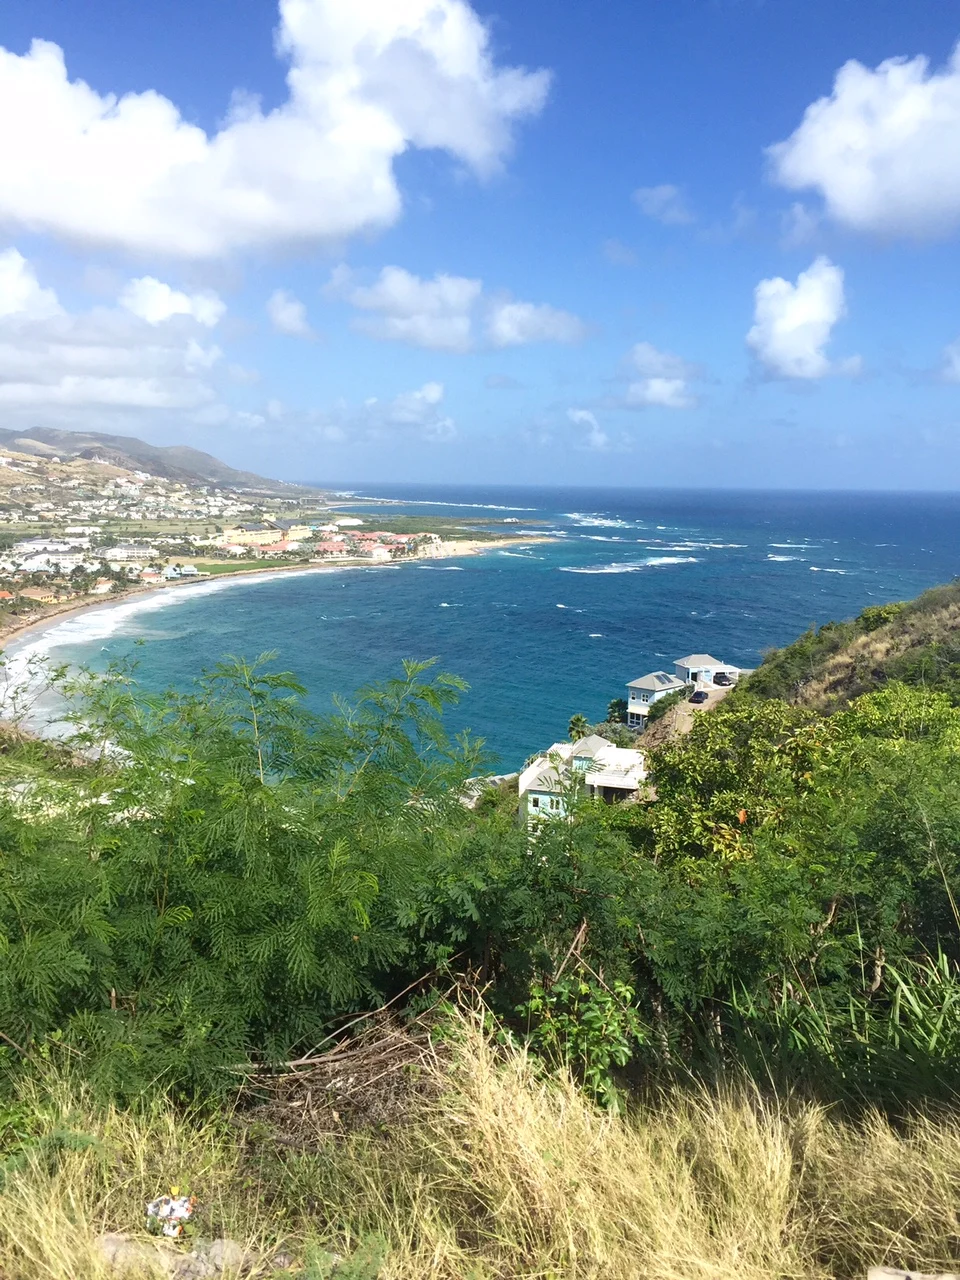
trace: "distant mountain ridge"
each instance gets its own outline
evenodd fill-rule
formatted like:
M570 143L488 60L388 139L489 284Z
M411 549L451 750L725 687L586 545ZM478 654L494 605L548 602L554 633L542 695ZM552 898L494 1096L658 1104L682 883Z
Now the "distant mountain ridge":
M303 492L302 487L234 468L207 453L188 446L154 446L137 438L96 432L78 432L35 426L26 430L0 429L0 446L48 458L55 456L65 459L73 457L96 458L130 470L140 470L157 477L190 484L208 484L272 494L294 494Z

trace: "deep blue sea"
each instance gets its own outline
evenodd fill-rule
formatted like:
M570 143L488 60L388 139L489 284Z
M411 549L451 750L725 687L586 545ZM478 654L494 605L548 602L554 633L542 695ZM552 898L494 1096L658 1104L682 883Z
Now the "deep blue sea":
M563 736L573 712L601 720L609 699L622 696L625 682L695 651L744 667L755 666L765 649L788 642L813 623L851 616L868 604L908 597L960 574L960 495L727 492L377 485L355 488L356 498L344 505L377 526L377 514L360 499L372 496L393 499L392 513L459 515L467 528L477 518L520 520L503 530L553 534L556 542L437 562L383 568L330 570L207 583L81 614L11 647L10 653L47 652L57 659L101 667L113 657L137 656L141 681L152 689L183 685L226 653L255 656L274 649L279 668L293 671L307 686L312 707L328 711L333 696L398 673L401 657L438 657L439 667L465 677L471 689L447 720L451 731L467 728L484 738L503 768L515 768L532 752Z

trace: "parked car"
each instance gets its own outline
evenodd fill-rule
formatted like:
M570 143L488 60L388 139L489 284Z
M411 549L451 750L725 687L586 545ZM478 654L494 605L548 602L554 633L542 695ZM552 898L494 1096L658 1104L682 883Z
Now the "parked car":
M718 686L728 686L733 683L730 675L723 672L716 672L713 678L713 683Z
M696 692L689 698L689 702L695 704L702 704L708 700L708 693L701 690Z

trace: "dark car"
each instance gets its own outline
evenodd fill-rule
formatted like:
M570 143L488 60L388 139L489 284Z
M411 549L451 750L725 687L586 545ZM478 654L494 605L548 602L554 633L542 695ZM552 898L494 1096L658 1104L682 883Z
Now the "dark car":
M714 675L713 680L714 684L720 686L728 686L732 684L732 680L729 674L722 672L718 672Z
M702 704L708 700L708 696L707 692L701 690L696 692L689 698L689 702L695 704Z

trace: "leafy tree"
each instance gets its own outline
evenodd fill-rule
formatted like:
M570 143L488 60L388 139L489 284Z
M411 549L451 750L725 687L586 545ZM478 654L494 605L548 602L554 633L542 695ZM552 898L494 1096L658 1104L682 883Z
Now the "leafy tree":
M622 698L616 698L609 702L607 710L607 722L612 723L626 723L627 719L628 705L626 699Z

